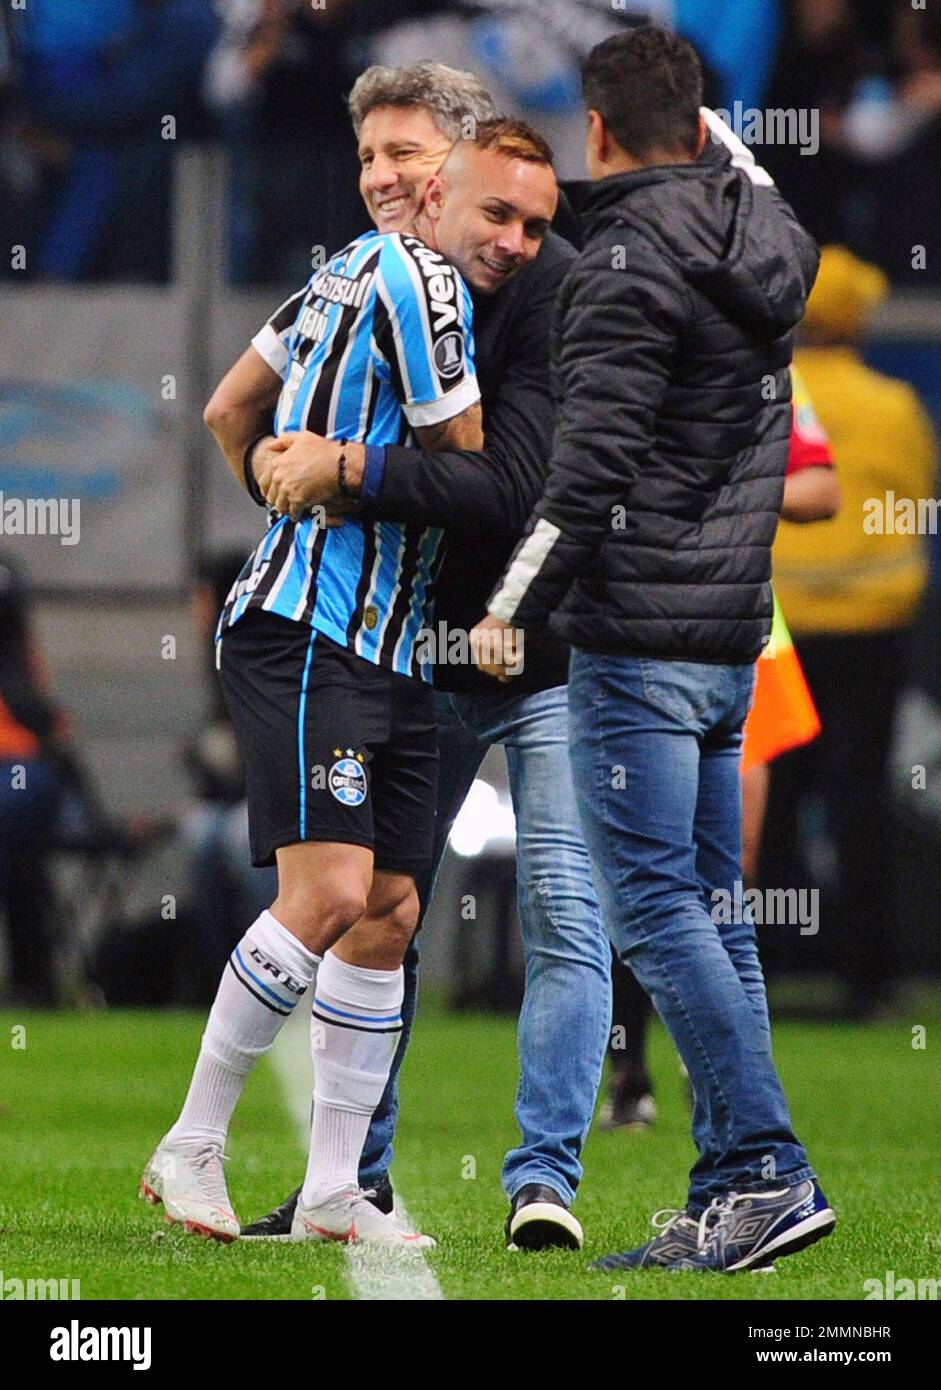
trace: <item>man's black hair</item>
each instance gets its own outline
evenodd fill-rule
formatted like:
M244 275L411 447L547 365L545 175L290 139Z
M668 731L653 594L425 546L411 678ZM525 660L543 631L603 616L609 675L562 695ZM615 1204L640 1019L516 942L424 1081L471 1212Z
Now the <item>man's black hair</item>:
M624 33L613 35L593 48L582 63L582 87L587 109L597 111L623 151L641 160L654 151L680 152L695 156L698 142L699 109L702 104L702 70L696 50L685 39L657 25L643 25Z

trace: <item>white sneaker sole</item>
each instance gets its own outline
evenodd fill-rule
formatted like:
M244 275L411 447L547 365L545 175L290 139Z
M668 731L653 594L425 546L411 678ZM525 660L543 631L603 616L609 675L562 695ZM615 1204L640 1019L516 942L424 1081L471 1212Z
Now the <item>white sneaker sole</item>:
M510 1224L510 1242L507 1246L508 1251L515 1252L528 1248L524 1238L521 1244L516 1238L524 1236L527 1228L536 1223L541 1223L565 1232L571 1239L545 1242L537 1248L559 1247L582 1250L584 1237L581 1225L567 1208L549 1202L532 1202L521 1208L513 1217Z
M770 1242L753 1256L729 1266L727 1272L734 1272L750 1268L751 1260L765 1259L770 1256L784 1257L790 1254L797 1253L830 1233L836 1224L835 1213L829 1208L824 1208Z

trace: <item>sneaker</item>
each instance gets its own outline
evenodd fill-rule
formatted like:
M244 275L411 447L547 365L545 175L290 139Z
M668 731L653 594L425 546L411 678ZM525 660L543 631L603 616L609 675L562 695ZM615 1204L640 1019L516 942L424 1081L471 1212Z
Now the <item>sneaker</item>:
M817 1183L809 1179L792 1187L773 1192L730 1194L726 1199L717 1199L704 1215L701 1224L702 1236L699 1250L670 1265L672 1269L730 1272L751 1268L768 1259L793 1254L830 1234L837 1221ZM716 1213L707 1224L705 1218L711 1210Z
M160 1143L144 1170L139 1189L139 1196L153 1205L163 1202L167 1222L182 1225L186 1232L225 1242L233 1241L240 1235L240 1228L228 1195L223 1167L224 1156L218 1145L208 1144L200 1148L173 1147Z
M653 1214L651 1224L659 1233L644 1245L625 1252L604 1257L592 1263L588 1268L599 1271L628 1270L656 1267L670 1267L699 1251L702 1218L692 1217L686 1210L663 1209ZM753 1272L774 1273L774 1263L770 1258L753 1267ZM709 1207L703 1215L708 1223L717 1218L716 1208Z
M668 1266L679 1260L696 1253L699 1247L699 1221L688 1215L685 1210L662 1209L654 1213L650 1223L659 1233L645 1244L634 1249L618 1254L609 1255L593 1262L589 1267L593 1270L608 1271L622 1269L639 1269L652 1266Z
M512 1199L511 1208L505 1227L507 1249L514 1252L521 1250L539 1250L551 1247L561 1247L578 1250L583 1246L583 1232L580 1224L554 1189L540 1184L529 1184L520 1189Z
M313 1207L306 1207L301 1198L297 1202L290 1235L292 1241L310 1240L339 1242L345 1244L369 1244L414 1249L435 1249L434 1238L402 1229L393 1213L382 1213L371 1201L372 1192L359 1189L349 1189Z
M651 1093L627 1096L611 1094L604 1100L599 1117L599 1130L607 1132L621 1128L640 1130L651 1128L655 1124L657 1116L656 1104Z
M302 1189L299 1187L279 1205L255 1222L242 1229L240 1237L253 1239L290 1240L294 1215ZM383 1214L392 1214L394 1199L391 1183L387 1175L376 1181L375 1188L366 1190L367 1199Z

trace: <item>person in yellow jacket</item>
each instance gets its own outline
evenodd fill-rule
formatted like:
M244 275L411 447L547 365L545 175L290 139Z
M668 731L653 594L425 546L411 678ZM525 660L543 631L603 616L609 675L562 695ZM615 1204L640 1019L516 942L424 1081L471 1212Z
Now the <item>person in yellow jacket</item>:
M894 715L905 674L906 641L928 579L926 537L918 532L919 514L930 517L936 467L935 437L928 417L912 387L869 368L859 350L870 316L889 290L885 276L841 247L825 247L794 358L833 449L843 505L833 518L810 527L780 526L773 553L774 588L788 622L823 726L819 739L773 764L760 874L765 884L805 886L812 880L800 851L801 806L812 793L823 802L829 838L836 852L836 886L831 905L825 904L820 933L832 933L833 955L840 961L852 1016L867 1016L878 1009L891 990L890 915L893 896L893 863L886 831L887 771Z

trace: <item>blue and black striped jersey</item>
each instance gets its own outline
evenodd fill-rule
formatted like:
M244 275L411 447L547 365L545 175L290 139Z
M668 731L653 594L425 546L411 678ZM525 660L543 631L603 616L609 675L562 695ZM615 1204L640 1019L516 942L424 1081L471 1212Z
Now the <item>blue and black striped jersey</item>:
M472 306L468 289L454 267L414 236L370 232L349 244L313 275L306 288L286 301L252 341L255 348L284 380L275 415L276 434L308 429L326 437L379 445L407 443L413 428L439 423L459 414L480 399L473 359ZM326 529L311 518L296 522L271 512L268 531L247 562L223 608L217 636L253 606L308 624L367 660L396 672L431 679L416 656L416 637L431 621L432 592L442 537L441 529L347 519L342 527Z

